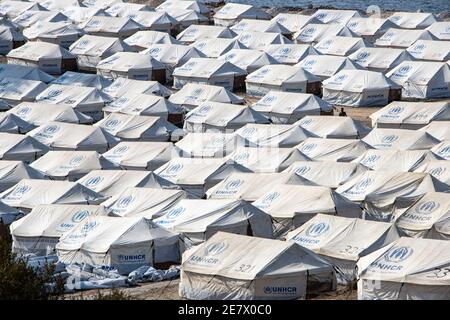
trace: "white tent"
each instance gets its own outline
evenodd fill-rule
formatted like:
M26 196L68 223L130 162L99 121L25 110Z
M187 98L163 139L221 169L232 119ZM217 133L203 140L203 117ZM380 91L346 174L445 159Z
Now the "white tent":
M178 24L177 20L165 12L134 11L136 12L131 12L125 15L125 17L131 19L141 25L140 29L144 31L152 30L170 33L171 29ZM132 37L136 34L134 34L129 37ZM143 32L139 31L137 32Z
M394 128L417 129L425 126L433 121L446 121L450 120L450 104L444 101L432 102L408 102L394 101L385 107L371 114L370 117L373 127L384 128Z
M101 90L108 86L113 82L101 76L94 74L81 73L77 72L67 71L62 75L50 83L53 84L66 85L73 86L88 87L92 87L98 90Z
M233 3L227 3L214 14L214 24L221 26L230 26L238 22L243 19L257 19L268 20L272 18L272 16L261 9L257 7L249 5Z
M46 179L45 175L34 169L25 163L21 161L4 160L0 160L0 192L2 192L18 183L23 179Z
M0 64L0 78L6 78L11 77L12 74L14 78L29 80L41 81L45 83L48 83L54 80L54 77L53 77L36 67L27 66L23 65L9 64Z
M70 52L77 57L78 69L86 71L95 71L95 68L98 62L118 52L127 51L132 51L131 47L127 45L124 41L117 38L89 35L85 35L70 46Z
M32 101L42 92L47 88L46 84L40 81L6 77L0 79L0 100L1 100L11 106L14 106L22 102L28 101Z
M294 66L300 67L312 74L316 76L323 81L329 78L337 73L342 70L359 70L364 69L356 63L346 57L337 56L329 55L309 55Z
M366 193L362 204L365 212L365 218L371 220L388 221L392 221L393 209L396 207L408 207L417 200L417 198L429 192L448 192L449 186L441 182L429 174L423 173L413 173L411 172L397 173L392 172L386 176L391 177L381 185L375 186L371 191ZM352 183L350 181L341 187L345 190L345 186ZM377 174L384 174L383 171L378 171ZM346 196L345 192L340 194Z
M187 158L183 158L174 158L170 161L156 170L155 173L165 179L180 186L189 193L198 196L199 198L204 196L206 191L207 190L221 181L229 175L235 172L248 172L251 171L234 162L226 159Z
M172 142L160 142L138 141L123 141L102 155L104 158L126 170L153 170L158 168L172 159L176 154Z
M65 48L69 48L73 43L79 39L82 34L82 31L74 27L71 23L66 21L56 22L49 22L39 21L31 26L23 30L23 35L30 41L40 41L52 43L57 44Z
M56 106L52 104L46 104L34 102L24 102L7 111L8 114L13 114L36 127L51 121L86 124L92 123L92 118L81 113L68 106L60 105Z
M19 208L29 212L30 210L39 205L44 204L68 204L72 205L93 204L98 204L104 200L104 197L103 197L91 190L75 182L46 180L42 179L23 179L14 186L6 190L0 194L0 200L10 206Z
M373 43L378 38L384 34L389 28L395 28L397 25L390 20L385 18L371 17L356 17L349 19L346 25L350 30L359 36Z
M321 286L327 290L334 290L336 285L334 271L331 266L312 252L296 244L283 241L258 238L220 232L213 236L205 243L185 253L183 257L181 268L181 279L179 289L179 294L182 298L201 300L225 300L306 299L306 294L318 291L316 286ZM241 272L248 268L248 272Z
M296 147L299 150L308 157L315 161L326 161L345 162L349 162L355 159L364 153L370 147L360 140L346 139L327 139L310 137Z
M408 187L405 183L411 183L411 180L416 180L420 183L421 179L427 175L423 174L409 173L403 173L392 171L382 171L380 170L376 171L368 170L359 175L352 178L336 189L336 192L354 202L361 203L368 197L368 195L377 190L382 189L387 183L397 184L398 190L391 189L387 196L391 196L391 201L395 201L397 191L397 194L405 189L405 186ZM412 187L417 189L417 184L413 184ZM399 179L403 177L403 181Z
M319 9L311 16L326 24L333 24L333 23L346 25L350 19L355 18L359 18L361 17L360 13L356 10L347 10L327 9Z
M253 72L246 77L246 94L252 96L263 96L270 91L277 91L303 93L307 93L320 94L320 79L302 68L294 66L282 65L267 65Z
M233 38L236 34L226 27L210 25L191 25L183 31L176 36L177 40L184 43L189 44L193 43L198 40L202 40L210 38L214 39L217 38Z
M341 56L345 57L362 48L370 47L371 45L368 41L358 37L334 36L329 36L318 42L314 47L316 50L322 54L334 55Z
M13 133L25 133L33 129L34 128L33 124L27 122L14 114L5 112L1 112L0 115L0 132Z
M368 169L372 170L376 170L400 172L412 171L420 165L429 163L437 158L428 150L409 150L387 149L372 149L367 151L352 162L358 163Z
M108 15L103 9L94 7L69 6L60 10L62 14L63 14L69 18L72 22L73 23L78 26L81 26L89 20L94 16L102 16Z
M93 170L100 170L116 169L119 167L104 158L95 151L50 151L40 158L33 162L30 166L31 167L44 174L53 180L62 180L75 181Z
M384 106L395 98L399 90L399 85L389 79L380 72L361 70L342 70L323 82L323 99L331 104L358 107Z
M268 147L289 148L294 147L309 137L316 136L296 125L282 124L248 124L235 131L240 145L246 145L252 147Z
M117 195L127 188L138 187L142 188L165 189L181 189L181 188L158 176L154 173L150 171L130 170L93 170L76 182L100 194L108 197Z
M189 83L184 85L180 90L170 96L169 101L175 104L179 105L184 109L191 110L205 102L209 101L233 104L243 104L244 100L240 97L234 94L228 90L221 86L217 86L200 84Z
M234 152L227 157L234 162L244 167L249 171L261 173L271 173L283 171L293 163L297 161L305 161L309 160L308 158L296 149L286 148L262 147L257 148L243 147L236 147Z
M194 47L185 45L177 44L152 44L149 48L142 51L140 53L151 56L152 57L164 65L166 69L166 80L168 81L172 79L172 75L175 68L184 64L192 58L197 58L206 57L203 53Z
M241 32L252 31L257 31L271 33L279 33L284 35L289 36L292 32L281 24L275 21L271 20L266 20L246 19L242 19L236 24L229 28L234 32L240 34Z
M449 250L450 245L448 241L424 239L417 239L402 237L393 243L361 259L358 264L359 279L358 284L358 300L445 300L449 299L448 281L444 273L450 262Z
M211 9L207 6L198 1L184 0L183 1L177 0L169 0L165 1L155 8L158 11L164 11L169 10L173 8L178 9L193 10L196 12L201 13L199 14L209 15L211 11Z
M178 235L159 227L152 222L142 218L121 218L98 216L88 218L69 232L63 235L56 246L57 254L60 261L67 264L78 263L86 263L92 265L101 265L117 269L120 274L127 274L142 266L154 266L158 268L158 263L179 263L180 259L181 239Z
M225 199L242 200L252 202L256 200L271 190L274 186L287 184L291 185L309 185L310 183L295 174L285 172L287 173L236 173L230 175L215 186L208 190L206 194L208 199Z
M114 4L120 2L124 2L121 0L81 0L81 5L87 7L91 7L103 9L106 9Z
M94 16L81 26L84 32L93 35L103 36L116 37L123 39L130 36L144 27L131 19L124 17L98 16Z
M211 58L191 58L188 62L174 69L173 74L174 82L173 87L176 89L180 89L188 83L195 83L222 86L225 89L232 91L241 88L244 84L244 80L247 73L246 71L232 64L232 63Z
M439 157L446 160L450 160L450 140L445 140L443 141L432 148L431 151Z
M7 54L7 59L8 63L25 65L39 67L41 70L50 74L61 74L67 71L76 70L76 60L75 56L65 49L58 45L46 42L27 42L26 44L21 46L18 48L11 51Z
M437 21L436 17L431 13L419 12L395 12L388 18L393 22L399 27L403 29L423 29L431 25Z
M184 129L190 132L228 132L236 130L250 123L269 123L268 119L263 115L253 109L247 106L216 102L205 102L200 105L188 113L187 114L184 123Z
M254 206L262 210L272 216L274 228L274 236L280 238L286 235L288 231L292 230L303 224L319 213L355 218L361 216L362 212L360 207L356 204L351 202L335 192L331 188L318 186L312 186L290 185L284 184L275 186L269 191L253 202Z
M355 139L364 137L370 130L369 128L365 126L362 122L349 117L320 116L306 116L294 123L316 136L323 138L332 138Z
M0 26L0 54L5 55L9 53L12 50L18 47L19 47L25 43L25 37L20 33L12 28L4 26Z
M249 74L266 65L279 63L275 59L266 53L258 50L246 49L232 49L217 59L227 61L235 65L244 70Z
M373 148L383 150L387 149L400 150L428 150L440 142L429 134L423 131L402 129L395 129L375 128L366 136L361 140Z
M162 215L161 212L177 205L182 199L186 198L186 192L181 190L158 189L143 187L129 187L124 189L101 204L108 210L112 216L125 217L143 217L147 219L153 219Z
M431 160L425 161L415 168L413 172L421 172L429 174L438 180L450 186L450 162L445 160L435 160Z
M217 58L227 53L231 50L236 49L247 49L242 43L235 39L218 38L216 39L202 39L198 40L191 45L207 57L212 58ZM228 60L223 60L226 61L233 63Z
M5 133L0 132L0 160L16 160L20 161L31 162L44 154L48 151L48 147L44 145L35 139L26 135Z
M61 12L57 11L53 11L31 10L27 10L12 20L12 22L21 28L25 28L29 27L38 22L57 22L68 21L68 17Z
M103 216L107 215L107 211L103 207L96 205L79 205L57 204L36 205L31 212L24 217L12 223L10 229L13 240L12 247L13 252L20 254L34 254L42 256L55 254L55 247L58 242L60 237L69 232L85 220L88 216Z
M390 28L379 38L374 42L375 45L381 47L403 48L405 49L409 47L418 40L436 40L436 38L429 32L425 30L412 30L404 29Z
M17 1L5 0L0 3L0 14L6 16L11 19L18 17L21 14L29 10L33 10L46 11L46 9L38 3L34 2Z
M203 158L221 158L233 152L236 145L236 137L234 133L210 132L190 132L179 141L175 145L180 155L184 157Z
M421 40L417 40L416 42L406 49L414 58L418 60L433 61L445 62L450 59L450 42L448 41Z
M450 31L449 33L450 27L450 21L443 21L441 22L436 22L430 25L427 29L431 34L439 40L450 40Z
M363 166L356 163L346 162L320 161L296 161L283 171L283 173L294 173L298 176L314 185L318 185L335 189L350 179L361 174L365 170Z
M322 23L318 19L309 15L300 14L294 13L279 13L270 21L277 22L286 28L292 33L298 32L302 28L309 23Z
M71 6L81 6L81 1L77 0L34 0L36 1L33 1L38 3L48 10L53 10L57 11L61 10L66 7Z
M312 94L286 92L274 91L270 91L254 104L250 107L269 118L273 124L291 124L308 115L319 115L321 111L328 112L332 110L332 106L318 97Z
M173 8L169 8L164 11L170 16L175 19L177 23L175 29L175 30L179 31L192 25L209 24L209 18L193 10Z
M126 94L134 94L132 93L140 94L159 95L157 96L167 97L171 95L171 91L156 81L148 81L138 80L123 78L118 78L113 81L114 82L102 91L112 98L115 99L119 98Z
M422 197L410 207L406 209L401 208L398 212L394 210L395 224L406 236L416 238L428 238L445 240L449 240L448 221L450 213L450 194L441 192L429 192Z
M137 80L150 80L157 81L161 83L166 83L166 69L165 65L155 59L150 55L132 52L118 52L98 62L96 68L98 74L110 79L121 77Z
M100 128L93 126L83 125L68 123L50 121L33 130L27 134L41 143L49 147L53 150L90 150L100 152L98 153L104 152L118 143L118 140L112 135Z
M124 40L125 43L135 50L143 50L151 47L157 44L179 44L179 41L174 38L169 34L165 32L148 30L139 31Z
M258 50L263 51L270 45L277 44L290 44L293 42L281 34L277 33L266 32L256 31L243 31L236 36L235 39L242 43L246 47L250 49Z
M7 17L0 14L0 26L10 28L16 31L20 31L20 29L19 25L16 24Z
M275 45L270 45L264 50L268 55L272 57L279 63L284 64L293 65L299 62L303 59L310 55L316 55L321 54L313 47L306 44L273 44Z
M133 3L117 2L108 7L105 11L107 13L111 16L126 16L131 13L140 12L150 12L155 10L145 4Z
M397 66L404 61L411 61L415 59L405 50L401 49L384 48L370 47L365 48L361 48L347 57L357 64L371 71L376 71L385 73L389 71L393 68Z
M131 115L116 113L112 113L103 119L95 124L96 127L101 128L121 140L127 141L167 141L171 139L171 135L177 130L177 127L160 117L148 116Z
M92 87L87 87L72 85L51 84L48 88L44 90L36 97L36 101L39 102L49 104L54 104L55 108L60 104L68 106L97 120L101 118L102 114L102 108L110 99L106 94Z
M331 36L335 36L356 37L357 35L344 25L338 24L325 24L313 23L309 23L294 34L293 39L298 43L308 43L313 44L317 43L327 37Z
M431 121L429 124L419 130L426 132L432 136L440 141L446 140L450 139L450 119L447 118L446 121Z
M181 121L183 111L181 107L160 96L130 92L131 93L126 93L103 108L104 113L107 114L115 112L132 115L155 116L161 117L174 123L177 123Z
M370 221L354 218L338 217L327 215L319 214L300 227L292 231L288 234L287 239L311 250L318 254L332 265L336 271L337 282L342 285L348 285L354 283L357 279L357 262L363 257L391 243L399 238L398 232L390 223Z
M269 215L251 205L247 202L240 200L216 200L184 199L164 212L162 216L154 220L155 223L172 231L183 234L194 246L208 240L212 236L219 231L247 235L264 238L272 238L272 221Z

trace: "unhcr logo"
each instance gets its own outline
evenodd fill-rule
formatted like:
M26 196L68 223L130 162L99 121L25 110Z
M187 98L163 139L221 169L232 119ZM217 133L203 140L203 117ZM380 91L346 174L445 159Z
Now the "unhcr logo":
M334 81L337 83L342 83L344 81L348 78L348 75L344 74L342 75L338 75L340 76L335 77Z
M358 27L359 23L360 22L355 21L350 23L346 26L352 30L356 29Z
M437 152L439 156L440 155L446 157L450 154L450 145L448 145L442 148Z
M25 194L31 190L31 187L28 185L21 185L23 186L19 186L13 190L12 196L16 198L20 198Z
M305 29L303 33L306 35L311 35L316 32L316 28L314 27L309 27Z
M224 188L229 191L233 191L236 190L242 185L243 181L244 180L239 179L235 179L226 183Z
M310 119L304 119L298 124L303 127L304 126L308 126L312 124L313 123L313 119L309 118Z
M303 175L310 171L311 168L308 166L300 166L302 167L298 167L295 171L296 174Z
M271 286L273 287L268 286L263 288L265 294L269 294L271 295L276 294L289 295L296 294L297 292L297 288L295 287L277 287Z
M316 14L315 16L318 20L322 20L326 18L328 15L327 13L323 12Z
M323 234L328 231L330 227L329 226L327 223L321 222L319 223L315 223L309 226L305 232L306 236L315 238Z
M91 231L95 229L99 224L97 221L90 221L92 222L88 222L84 224L82 228L82 232L86 233Z
M291 53L292 52L292 48L286 47L284 47L279 50L279 54L283 55L287 55Z
M386 33L380 38L384 40L389 40L395 35L394 32L389 32L387 33Z
M280 193L275 191L268 194L263 198L261 202L266 205L270 204L276 199L280 196Z
M234 156L233 159L235 161L239 163L242 162L247 161L249 158L249 153L244 152L246 153L241 153Z
M119 208L125 208L129 206L134 200L134 197L130 195L126 196L124 196L119 199L116 204L116 207Z
M402 77L406 76L412 69L412 66L408 65L404 65L406 66L401 66L397 71L395 74L395 76Z
M128 152L129 147L125 145L121 145L123 146L118 146L113 149L113 154L118 155L124 154L127 150Z
M395 107L390 108L388 112L389 115L397 115L403 112L404 108L404 107L399 106L395 106Z
M424 202L418 205L415 210L418 214L423 214L427 215L432 213L440 207L439 203L437 203L434 201L426 201L428 202Z
M31 110L29 107L23 107L18 110L17 114L19 117L23 117L29 114Z
M231 53L225 56L225 61L229 61L234 59L236 56L236 54L235 53Z
M197 88L193 90L191 94L191 96L196 97L202 95L204 91L205 90L201 88Z
M241 133L242 136L245 137L249 137L255 134L253 133L256 133L257 129L254 127L248 127L244 129L243 129Z
M73 223L78 223L85 219L89 214L89 211L87 210L82 210L84 211L79 211L74 214L71 219Z
M72 166L78 166L85 158L85 156L79 155L77 156L76 156L71 159L70 158L69 165Z
M262 99L262 103L265 104L269 104L273 103L276 99L276 96L272 95L267 95Z
M426 45L424 44L418 44L414 46L412 50L414 52L419 53L423 51L426 47Z
M366 61L367 59L370 55L370 53L366 51L361 51L363 52L358 53L356 57L356 61L363 62L361 61Z
M106 121L104 127L108 129L113 129L119 125L121 121L118 119L110 119Z
M366 178L364 179L355 185L355 190L359 191L363 191L367 189L368 186L372 184L373 181L374 180L370 178Z
M186 208L182 207L178 207L176 208L170 209L167 214L167 217L170 219L174 219L176 218L186 211Z
M446 168L441 167L437 167L432 169L429 171L429 174L435 177L440 177L446 170Z
M305 152L310 152L316 148L317 146L317 144L313 143L308 143L304 145L303 145L301 149L302 152L307 153Z
M405 246L403 247L398 247L390 249L384 256L384 259L389 262L396 263L402 262L403 261L410 257L413 253L413 249Z
M88 187L93 187L97 185L102 181L103 181L103 178L99 176L95 177L93 177L88 179L85 183L85 186Z
M194 113L197 115L205 115L209 113L209 112L212 108L212 106L210 105L205 105L201 107Z
M177 163L169 165L167 169L165 170L167 174L176 174L180 172L182 170L183 166L181 163Z
M161 48L157 47L152 47L154 48L150 48L147 52L147 54L154 55L156 55L161 52Z
M399 137L396 135L392 134L390 135L384 136L381 141L382 143L391 144L396 141L397 141Z
M45 127L43 131L46 134L50 134L50 135L55 133L59 131L59 126L55 125L50 125L46 127Z
M366 157L362 162L363 164L368 165L372 165L376 163L381 157L378 155L370 155Z
M60 89L53 89L49 91L47 95L44 99L50 99L54 98L58 96L62 93L62 90Z
M241 36L238 40L243 43L245 44L246 42L250 41L251 37L252 38L251 34L245 34Z
M220 254L225 251L228 247L228 244L224 241L220 241L222 242L216 242L209 245L205 248L204 253L205 256L215 256Z
M86 25L89 27L95 28L96 27L100 26L101 22L100 20L92 20Z

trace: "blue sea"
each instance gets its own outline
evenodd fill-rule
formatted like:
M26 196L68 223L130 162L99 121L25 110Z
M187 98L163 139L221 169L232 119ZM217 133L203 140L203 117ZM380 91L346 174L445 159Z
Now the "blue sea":
M418 1L410 0L338 0L340 1L332 0L313 0L315 1L307 0L232 0L228 2L244 3L258 6L275 7L292 7L305 8L312 4L314 7L327 6L343 9L359 9L365 11L369 6L378 5L382 10L409 11L414 12L420 10L426 12L441 13L439 12L450 11L450 0L416 0Z

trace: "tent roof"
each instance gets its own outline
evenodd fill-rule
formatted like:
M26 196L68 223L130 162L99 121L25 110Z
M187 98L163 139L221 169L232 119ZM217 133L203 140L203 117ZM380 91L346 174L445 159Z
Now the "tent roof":
M358 157L371 147L360 140L348 139L329 139L310 137L295 147L308 157L316 161L329 161L348 162Z
M295 123L315 135L324 138L357 138L363 137L371 130L363 124L363 122L354 119L350 117L319 116L306 116Z
M439 143L439 140L438 140L427 133L423 131L402 129L395 129L375 128L366 136L361 140L373 148L382 150L382 149L405 150L420 150L429 149Z
M314 75L302 68L293 66L283 65L267 65L253 72L246 77L246 82L251 83L258 83L271 85L278 86L289 83L308 82L316 82L321 80Z

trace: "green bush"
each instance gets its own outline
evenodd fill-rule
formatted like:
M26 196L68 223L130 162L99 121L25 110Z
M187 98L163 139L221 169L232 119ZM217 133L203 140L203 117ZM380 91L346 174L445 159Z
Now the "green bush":
M56 299L63 293L63 281L59 278L53 277L54 267L49 265L45 267L43 271L40 271L28 266L25 260L17 257L11 250L11 241L8 239L0 239L0 300L45 300ZM56 283L51 293L49 289L48 283Z
M102 294L99 290L96 297L95 296L95 300L132 300L132 297L131 297L122 291L116 288L113 288L109 293L105 294Z

